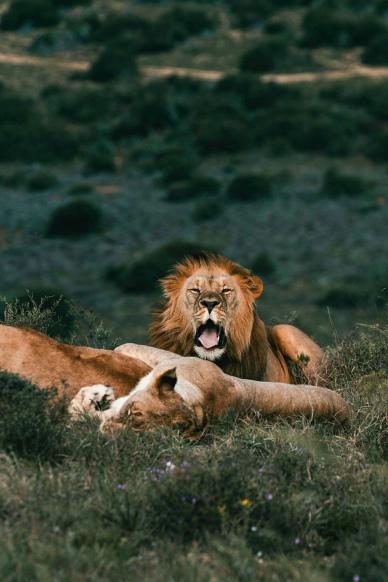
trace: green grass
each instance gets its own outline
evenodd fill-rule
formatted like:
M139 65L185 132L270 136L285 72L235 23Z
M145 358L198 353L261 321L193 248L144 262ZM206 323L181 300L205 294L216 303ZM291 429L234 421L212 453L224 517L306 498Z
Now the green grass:
M200 442L185 441L181 435L166 427L144 434L126 430L111 436L100 434L91 420L69 425L58 403L48 416L47 400L29 386L19 382L17 398L6 390L14 378L0 376L0 401L14 423L19 419L30 436L27 451L20 444L20 426L15 423L15 433L4 432L4 415L0 424L0 442L4 452L0 456L0 514L3 522L0 532L0 575L2 580L103 580L107 579L188 580L354 580L383 581L388 564L386 488L387 484L387 399L388 375L387 328L363 328L356 334L329 349L329 384L344 395L353 405L353 417L349 427L339 428L327 423L265 419L256 414L231 415L214 424ZM46 425L45 457L40 454L40 434L33 419L43 417ZM27 400L31 415L25 414Z

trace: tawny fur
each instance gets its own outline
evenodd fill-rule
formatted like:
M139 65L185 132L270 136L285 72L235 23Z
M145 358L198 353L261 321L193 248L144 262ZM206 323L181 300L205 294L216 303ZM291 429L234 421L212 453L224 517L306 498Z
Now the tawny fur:
M247 379L277 381L293 384L293 376L287 360L293 361L302 368L308 381L314 384L322 380L319 375L319 368L323 358L323 352L315 342L301 331L290 325L265 326L255 309L255 300L262 294L263 286L262 280L243 267L224 257L209 254L197 259L190 258L177 265L172 273L161 281L164 297L163 305L155 312L150 329L150 338L152 346L185 356L196 356L194 347L195 327L193 312L186 298L188 281L195 281L198 275L203 286L202 292L210 292L221 301L220 310L228 329L226 348L222 358L215 361L223 371L231 375ZM215 289L215 281L223 278L233 286L233 298L228 301L223 301L219 289Z
M292 385L275 382L261 382L236 378L223 373L221 369L213 363L188 357L183 357L155 348L133 344L125 344L116 349L121 353L143 361L154 368L127 397L114 402L111 409L97 414L103 422L103 430L119 428L126 424L138 430L146 430L158 424L170 424L179 425L188 436L195 436L202 432L208 420L217 417L234 408L256 410L264 415L272 414L287 416L298 414L314 418L328 418L341 422L348 421L350 411L348 406L341 396L326 388L306 385Z
M40 388L56 388L59 395L67 394L72 399L82 387L98 384L102 384L115 387L116 396L127 395L131 389L135 387L139 380L147 374L151 368L142 361L126 357L114 351L62 344L38 332L28 329L0 325L0 370L17 374L29 380Z

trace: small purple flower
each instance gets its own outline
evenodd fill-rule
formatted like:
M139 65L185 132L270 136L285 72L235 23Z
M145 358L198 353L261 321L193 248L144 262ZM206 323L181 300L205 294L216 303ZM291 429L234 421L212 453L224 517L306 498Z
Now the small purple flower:
M194 495L191 500L191 501L194 506L197 502L197 499Z
M299 537L295 537L293 541L294 546L295 545L299 545L301 542L300 538Z
M273 495L271 493L267 493L269 494L266 494L265 499L269 502L273 500Z
M126 485L124 484L118 484L117 487L118 490L122 490L121 491L126 489Z
M360 582L360 576L356 574L356 575L353 576L352 581L353 582Z

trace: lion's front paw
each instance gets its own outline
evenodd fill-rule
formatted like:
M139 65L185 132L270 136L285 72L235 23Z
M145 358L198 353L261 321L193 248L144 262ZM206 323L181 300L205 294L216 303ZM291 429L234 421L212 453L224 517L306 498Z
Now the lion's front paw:
M100 384L97 385L89 386L82 388L71 402L69 408L69 412L71 416L76 416L82 414L88 414L94 416L99 416L100 413L110 408L111 405L115 399L114 391L111 387Z

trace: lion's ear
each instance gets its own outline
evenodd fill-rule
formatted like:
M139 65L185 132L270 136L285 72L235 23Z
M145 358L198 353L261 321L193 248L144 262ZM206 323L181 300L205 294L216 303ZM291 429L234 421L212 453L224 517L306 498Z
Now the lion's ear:
M176 367L172 367L164 370L155 380L154 387L157 390L158 394L165 393L173 391L177 382Z
M160 284L163 291L163 293L166 298L170 298L177 291L178 287L178 278L176 275L172 274L165 277L159 281Z
M255 275L251 275L249 278L248 283L248 287L254 298L254 300L258 299L262 293L264 288L263 282L260 277L259 277Z

